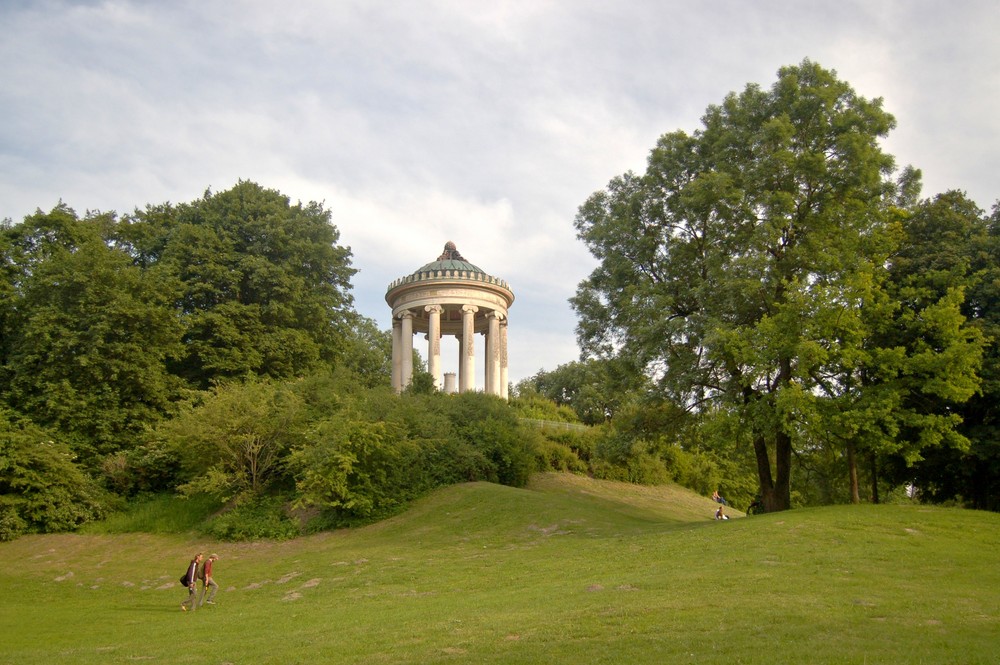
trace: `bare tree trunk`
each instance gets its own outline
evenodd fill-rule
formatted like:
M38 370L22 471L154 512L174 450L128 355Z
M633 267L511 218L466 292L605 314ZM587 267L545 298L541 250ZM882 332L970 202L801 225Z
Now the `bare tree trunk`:
M787 433L779 431L775 437L776 472L773 495L769 505L765 500L765 506L768 512L790 509L790 482L792 458L792 439Z
M770 506L774 492L774 485L771 473L771 467L766 442L762 435L756 435L754 439L754 449L756 457L761 499L765 507L765 510L770 510Z
M877 478L878 477L876 453L873 450L870 455L871 474L872 494L872 502L876 504L880 503Z
M860 495L855 445L853 441L848 441L846 446L847 452L847 458L849 469L850 491L850 498L852 504L860 504Z

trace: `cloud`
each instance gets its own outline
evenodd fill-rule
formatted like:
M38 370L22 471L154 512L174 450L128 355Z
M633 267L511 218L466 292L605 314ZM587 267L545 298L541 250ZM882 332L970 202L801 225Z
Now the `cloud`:
M0 217L18 218L63 199L74 208L128 211L138 205L194 200L209 187L218 192L245 178L279 190L295 200L326 202L359 271L354 283L359 310L388 326L384 289L390 281L435 258L449 239L473 262L512 284L517 298L511 312L512 379L575 359L575 316L566 301L595 265L572 228L576 210L589 196L625 170L641 171L658 135L675 130L696 131L705 108L750 83L770 86L778 69L807 57L840 74L866 97L882 97L899 124L886 145L899 161L923 169L927 196L957 186L987 207L997 196L994 174L1000 170L1000 77L997 73L999 15L991 1L942 4L925 0L816 2L720 0L712 3L507 1L430 0L418 2L302 0L288 5L253 1L51 0L0 5L6 38L0 43L0 89Z

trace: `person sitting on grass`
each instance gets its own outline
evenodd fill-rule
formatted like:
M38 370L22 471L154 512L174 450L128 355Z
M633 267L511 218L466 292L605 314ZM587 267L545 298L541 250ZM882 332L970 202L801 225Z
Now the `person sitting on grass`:
M728 505L726 499L721 496L717 490L713 491L712 499L715 501L723 505Z
M715 514L715 520L727 520L730 518L724 514L723 505L720 505L717 510Z

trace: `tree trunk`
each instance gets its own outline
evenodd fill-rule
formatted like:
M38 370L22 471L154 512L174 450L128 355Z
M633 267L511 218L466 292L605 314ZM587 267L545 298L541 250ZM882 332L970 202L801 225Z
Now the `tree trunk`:
M754 449L756 457L758 475L760 487L760 496L766 510L770 510L774 489L774 485L771 473L771 468L766 441L762 435L756 435L754 439Z
M856 448L853 441L848 441L846 446L847 452L847 459L849 468L850 492L850 499L852 504L860 504L860 495L856 454Z
M775 437L776 472L773 495L769 505L765 500L765 506L768 512L790 509L790 482L792 459L792 439L787 433L779 431Z
M877 460L874 451L870 455L871 474L872 494L872 502L876 504L880 503L877 479L878 475L877 468Z

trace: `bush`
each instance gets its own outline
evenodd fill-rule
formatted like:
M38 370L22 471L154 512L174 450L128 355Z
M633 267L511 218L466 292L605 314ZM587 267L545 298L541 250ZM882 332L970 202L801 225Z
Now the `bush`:
M22 533L70 531L89 521L100 518L106 511L111 499L90 477L75 464L73 454L68 446L52 439L50 433L4 410L0 410L0 533L9 539Z
M296 478L297 506L316 506L323 510L331 510L348 519L370 519L390 514L432 485L423 456L417 445L405 438L397 428L383 422L374 423L348 418L335 418L320 424L309 435L309 442L292 453L288 464Z
M220 540L229 541L250 541L264 539L285 540L297 537L300 533L297 522L288 515L285 509L285 503L280 497L256 497L237 504L232 508L210 519L205 526L209 535Z
M576 473L583 473L587 471L587 466L570 447L547 436L542 438L537 448L538 461L537 465L540 469Z
M26 532L28 526L18 514L15 508L11 506L5 506L0 509L0 542L13 540Z

